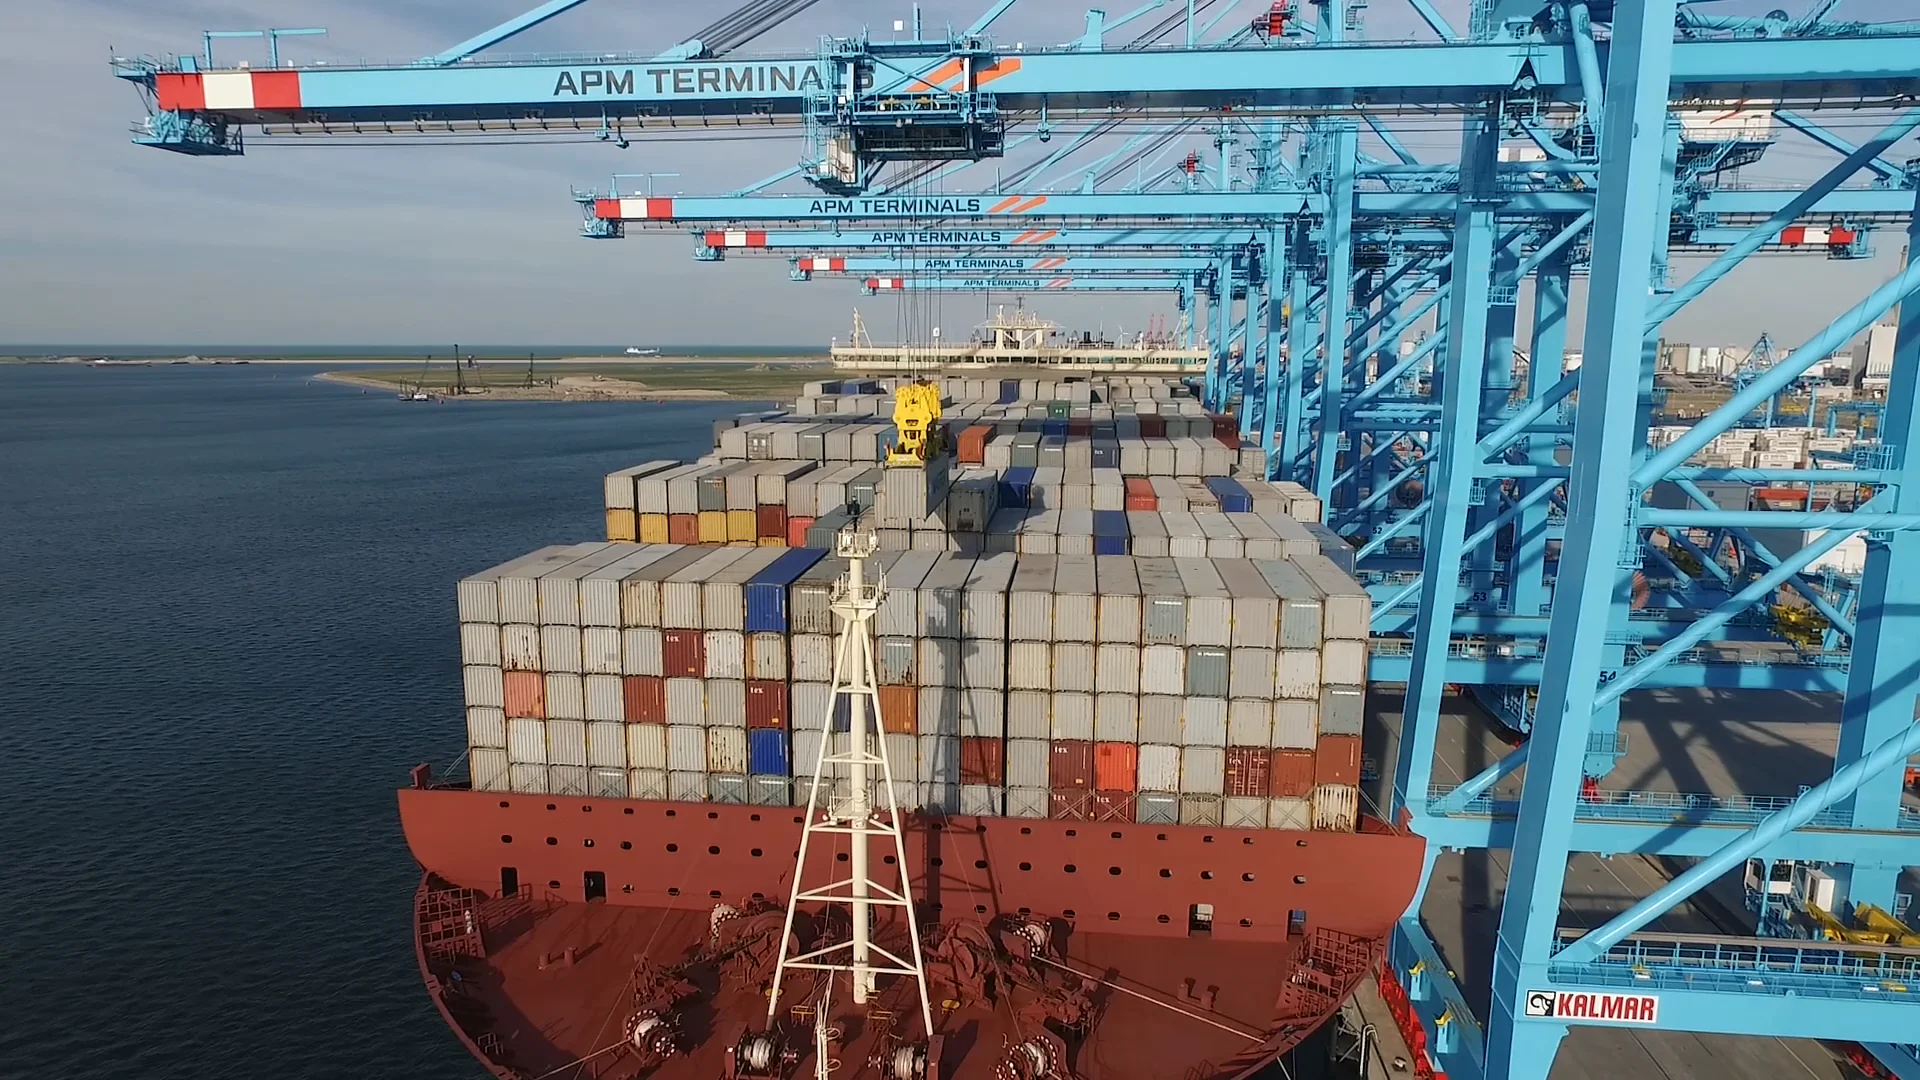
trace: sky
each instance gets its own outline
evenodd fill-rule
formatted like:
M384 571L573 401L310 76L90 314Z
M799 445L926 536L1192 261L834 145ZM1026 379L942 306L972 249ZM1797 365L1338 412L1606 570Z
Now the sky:
M144 114L138 94L108 73L109 57L199 50L201 30L321 25L328 37L287 39L282 54L296 60L426 56L531 6L528 0L64 0L0 5L0 90L14 106L0 112L0 206L0 344L28 344L661 344L821 345L845 333L857 306L877 340L891 340L901 299L860 296L853 281L792 283L783 258L696 264L681 233L597 243L580 238L570 187L603 187L613 172L674 172L677 192L711 194L743 186L796 163L803 145L791 136L732 142L462 146L255 145L241 158L192 158L131 145L127 128ZM1754 259L1669 324L1669 339L1748 344L1766 329L1781 343L1798 343L1892 272L1904 237L1885 231L1875 260ZM501 47L517 52L634 51L666 47L732 6L594 0ZM821 34L851 34L870 24L883 38L911 6L824 0L748 49L811 53ZM1049 296L1030 305L1067 327L1138 328L1173 309L1168 295ZM999 41L1053 42L1078 36L1085 4L1023 0L993 27ZM1812 177L1833 157L1793 135L1743 179L1756 186ZM951 339L1012 298L946 293L928 314ZM1418 24L1404 0L1377 0L1365 13L1370 38L1415 36ZM1406 136L1423 160L1446 160L1458 139L1430 126ZM923 3L927 25L967 24L986 3ZM1847 0L1843 14L1856 19L1898 18L1910 0ZM260 59L262 44L223 42L216 57ZM1776 5L1728 0L1713 10L1754 14ZM1436 5L1459 27L1467 0Z

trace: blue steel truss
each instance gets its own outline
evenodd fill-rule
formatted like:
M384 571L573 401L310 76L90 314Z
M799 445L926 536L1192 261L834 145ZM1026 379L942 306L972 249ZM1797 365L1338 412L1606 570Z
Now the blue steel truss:
M1409 0L1432 40L1368 44L1354 0L1323 0L1309 18L1282 7L1216 35L1188 14L1123 44L1111 35L1161 6L1088 16L1084 35L1059 47L1008 48L988 33L1010 0L959 32L827 39L810 54L737 60L698 40L650 51L513 58L486 49L581 2L556 0L428 59L312 66L282 61L274 31L267 69L217 68L207 53L113 61L150 104L135 141L188 154L238 154L254 138L524 136L591 131L618 145L717 119L806 132L804 161L727 197L577 191L589 238L691 230L697 259L796 255L794 276L859 274L871 289L1174 290L1210 344L1203 396L1267 452L1269 474L1312 486L1375 599L1370 677L1408 687L1387 812L1440 849L1507 848L1513 855L1493 966L1492 1015L1475 1018L1413 906L1396 931L1388 962L1425 1028L1431 1064L1452 1077L1539 1080L1571 1024L1640 1022L1537 1009L1542 994L1656 997L1661 1028L1855 1040L1902 1077L1920 1077L1920 952L1840 942L1648 934L1649 921L1711 876L1750 858L1816 864L1837 880L1840 903L1897 910L1897 876L1920 863L1920 814L1901 805L1901 762L1920 745L1910 645L1920 634L1920 483L1907 455L1920 437L1920 304L1900 305L1920 284L1913 260L1785 358L1744 370L1732 400L1656 450L1654 355L1664 323L1754 255L1861 259L1877 228L1920 240L1910 134L1920 127L1920 24L1836 22L1825 0L1798 16L1730 17L1684 0L1475 0L1469 27L1454 29L1424 0ZM1833 778L1809 791L1717 795L1618 790L1603 784L1624 750L1619 701L1632 688L1684 686L1839 692L1845 699ZM1716 468L1686 463L1715 436L1765 415L1806 370L1899 306L1894 364L1887 399L1828 407L1828 433L1848 414L1871 442L1802 469ZM1572 852L1666 854L1700 862L1624 915L1584 935L1557 925L1567 860ZM1521 745L1459 786L1432 781L1443 692L1467 685ZM1772 120L1835 154L1835 167L1803 187L1754 191L1732 179L1773 147ZM1460 121L1458 160L1422 163L1391 130L1409 108ZM1802 510L1726 508L1708 484L1806 485ZM1789 589L1825 622L1817 641L1781 642L1768 610ZM1584 364L1562 372L1574 278L1587 278ZM1866 570L1845 580L1809 567L1849 536L1866 538ZM1883 117L1884 129L1858 143L1819 122L1836 107ZM967 165L1023 147L1042 158L967 187ZM1785 558L1757 540L1763 529L1827 530ZM1813 483L1853 492L1852 506L1814 506ZM1680 254L1712 260L1677 286L1668 270Z

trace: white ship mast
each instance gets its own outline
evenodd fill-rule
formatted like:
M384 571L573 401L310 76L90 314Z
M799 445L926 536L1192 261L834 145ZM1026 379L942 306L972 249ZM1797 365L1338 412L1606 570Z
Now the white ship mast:
M845 698L852 723L846 751L835 752L831 705L825 721L820 757L816 760L782 941L789 942L800 904L840 904L851 908L851 940L793 956L781 955L769 997L768 1026L772 1026L780 1006L782 985L790 969L849 973L855 1005L866 1006L881 975L908 976L915 981L926 1035L933 1036L930 1001L890 764L887 759L879 699L873 676L875 668L871 622L882 601L884 581L866 581L864 563L877 549L877 536L869 529L855 525L836 535L835 552L848 560L848 573L835 585L831 607L841 622L834 672L832 705ZM816 885L805 882L808 854L817 834L847 835L851 842L849 877ZM870 940L874 906L904 908L911 959L900 958ZM900 884L898 891L869 876L871 847L889 841ZM850 775L851 789L845 797L828 787L838 775ZM872 797L876 766L882 799L877 806Z

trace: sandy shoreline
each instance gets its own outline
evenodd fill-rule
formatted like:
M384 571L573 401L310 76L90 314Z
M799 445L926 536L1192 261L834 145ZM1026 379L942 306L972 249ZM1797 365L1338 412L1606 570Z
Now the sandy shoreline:
M554 380L553 386L519 387L486 387L463 397L435 395L443 400L498 400L607 402L611 401L656 402L695 400L728 400L735 396L723 391L697 388L681 389L654 388L632 380L586 376L564 376ZM315 375L314 379L376 390L397 395L400 388L394 381L343 371L331 371Z

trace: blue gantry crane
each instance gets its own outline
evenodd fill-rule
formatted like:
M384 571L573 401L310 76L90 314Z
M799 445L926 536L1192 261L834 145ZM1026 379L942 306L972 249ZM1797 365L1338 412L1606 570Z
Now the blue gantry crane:
M1572 1027L1592 1025L1846 1040L1891 1076L1920 1077L1920 953L1884 925L1904 912L1902 873L1920 865L1920 814L1902 801L1903 763L1920 745L1908 643L1920 632L1920 460L1920 303L1920 265L1908 260L1789 353L1750 365L1727 401L1658 449L1649 444L1654 348L1665 324L1750 258L1861 259L1877 229L1917 234L1920 24L1836 20L1837 0L1751 18L1680 0L1472 0L1468 26L1452 27L1427 0L1408 0L1427 32L1418 40L1367 42L1358 0L1274 4L1259 15L1155 0L1116 18L1089 10L1083 35L1053 47L1012 46L992 33L1011 0L962 29L827 38L814 51L740 59L733 50L811 0L756 0L684 41L653 50L494 59L485 50L580 3L555 0L439 54L402 64L290 63L271 30L266 67L217 66L212 52L113 60L149 107L135 141L186 155L229 155L287 139L528 140L588 133L620 146L703 125L805 135L802 161L730 196L660 192L657 177L576 194L589 238L690 234L696 258L791 257L796 277L850 275L878 291L1170 288L1207 332L1206 402L1238 411L1243 438L1266 449L1270 476L1304 482L1322 498L1376 599L1371 678L1406 686L1385 811L1430 842L1429 879L1442 851L1509 851L1487 1015L1476 1016L1415 903L1400 923L1381 975L1418 1025L1416 1072L1487 1080L1539 1080ZM1832 775L1804 791L1719 796L1641 791L1615 779L1623 695L1662 686L1829 692L1844 696ZM1898 306L1895 364L1885 401L1843 405L1876 421L1849 458L1784 469L1690 463L1695 455ZM1672 856L1692 865L1600 927L1561 924L1568 864L1577 854ZM1448 687L1471 686L1513 737L1510 753L1458 784L1434 775ZM1727 872L1747 872L1759 917L1753 927L1705 938L1655 930L1659 915ZM1760 189L1736 177L1771 151L1785 130L1836 157L1808 183ZM1818 636L1749 658L1709 647L1771 634L1767 610L1787 589L1825 622ZM1394 127L1438 117L1457 130L1457 153L1421 162ZM1807 505L1793 511L1722 502L1719 486L1808 486ZM1865 570L1844 580L1810 567L1851 536L1865 537ZM1575 280L1587 289L1581 365L1563 371ZM1756 540L1762 530L1801 530L1813 539L1783 555ZM1820 122L1838 110L1878 128L1856 142ZM1672 271L1683 255L1705 263L1682 281ZM1816 502L1814 483L1850 494Z

